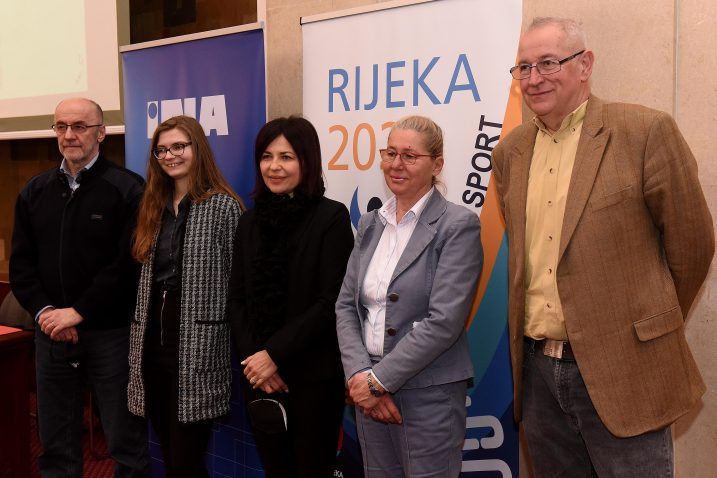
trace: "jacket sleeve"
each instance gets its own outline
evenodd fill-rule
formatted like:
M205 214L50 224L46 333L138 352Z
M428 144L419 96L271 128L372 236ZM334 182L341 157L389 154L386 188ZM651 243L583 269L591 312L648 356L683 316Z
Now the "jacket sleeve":
M665 113L660 113L655 118L649 132L645 154L643 188L645 200L654 223L662 235L665 256L674 282L683 316L686 317L698 291L705 279L714 254L715 245L713 223L699 180L696 161L673 119Z
M361 324L362 319L356 306L360 287L359 283L360 253L362 243L366 229L375 214L364 214L360 221L357 234L337 301L335 306L337 335L340 349L345 378L348 379L358 372L369 368L373 365L364 343Z
M15 207L15 222L12 237L12 248L10 262L10 281L12 290L18 301L34 318L41 309L49 305L53 305L45 291L40 280L37 261L38 262L37 243L33 233L26 201L21 192L17 199Z
M247 305L245 300L246 288L246 283L244 259L246 246L243 239L245 228L249 227L246 217L242 217L238 223L233 243L233 249L230 280L229 279L227 313L234 345L239 362L258 351L260 346L253 340L247 319Z
M473 299L473 294L465 291L474 291L482 268L483 256L480 235L480 222L478 216L465 210L465 213L447 228L430 291L427 316L414 322L414 326L379 363L373 366L373 372L388 391L394 392L401 388L405 382L427 367L443 353L451 347L465 330L465 322L469 314ZM456 288L458 284L462 285L460 291Z
M266 341L265 348L276 364L280 367L299 355L311 353L311 348L323 346L318 341L335 334L335 305L353 243L353 238L349 214L346 208L342 206L336 210L328 222L325 230L320 239L320 251L318 267L319 279L316 285L316 301L306 310L298 316L288 318L285 324Z
M141 267L133 258L131 252L131 241L136 226L138 209L143 191L143 184L138 181L132 184L125 193L123 215L117 219L121 225L117 239L117 254L114 260L96 274L92 282L77 301L73 304L73 308L82 316L85 321L103 317L102 313L109 308L116 307L125 308L128 300L134 304ZM133 306L130 310L134 310Z
M505 218L505 204L503 191L504 181L504 157L505 159L504 149L500 141L492 153L492 169L489 187L493 186L496 190L496 195L498 199L502 216Z

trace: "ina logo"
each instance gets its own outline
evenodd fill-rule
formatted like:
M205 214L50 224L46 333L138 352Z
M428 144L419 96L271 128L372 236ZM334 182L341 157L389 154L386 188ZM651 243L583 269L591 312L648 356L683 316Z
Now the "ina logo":
M147 138L151 138L158 125L162 122L174 116L184 115L196 118L202 126L206 135L210 136L213 130L217 136L225 136L229 134L227 118L225 96L221 95L199 97L199 115L197 115L197 98L157 100L147 102Z

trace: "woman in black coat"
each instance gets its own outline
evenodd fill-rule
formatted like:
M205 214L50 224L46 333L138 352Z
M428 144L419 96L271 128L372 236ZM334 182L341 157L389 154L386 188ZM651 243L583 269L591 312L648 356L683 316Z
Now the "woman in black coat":
M344 381L336 333L334 308L353 243L353 236L348 211L344 205L324 197L319 138L314 127L302 117L277 118L266 124L258 134L255 147L257 182L254 194L255 208L242 215L237 229L229 294L229 311L233 337L244 372L242 387L257 446L267 477L332 477L344 402Z

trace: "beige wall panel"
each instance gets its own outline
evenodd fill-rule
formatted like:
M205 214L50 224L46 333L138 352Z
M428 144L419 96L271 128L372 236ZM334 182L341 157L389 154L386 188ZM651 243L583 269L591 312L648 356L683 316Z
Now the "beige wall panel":
M302 40L300 22L301 17L378 3L381 0L314 0L310 1L288 0L266 0L267 36L267 72L268 118L272 118L302 112L303 106L302 100L303 90L302 77L303 73L302 50Z
M717 155L715 151L715 130L717 126L717 57L714 53L714 47L717 43L717 3L706 0L680 2L678 47L677 104L676 118L699 163L701 180L703 184L717 185Z
M596 62L593 72L593 92L604 99L644 104L671 113L673 105L672 83L674 64L673 58L674 34L673 22L674 10L674 0L655 0L648 2L617 0L588 1L582 0L567 2L562 0L523 0L523 19L526 26L535 16L560 16L572 18L582 23L587 34L589 47L595 52Z
M678 1L678 18L676 94L676 118L697 159L700 170L700 177L713 217L717 214L717 155L715 151L715 131L717 127L717 60L713 51L717 41L717 3L707 0ZM714 323L717 312L717 268L713 262L710 274L689 319L687 330L688 339L707 384L708 389L699 408L679 421L675 427L676 466L679 477L713 476L717 467L717 375L717 354L714 349L717 342L717 328Z

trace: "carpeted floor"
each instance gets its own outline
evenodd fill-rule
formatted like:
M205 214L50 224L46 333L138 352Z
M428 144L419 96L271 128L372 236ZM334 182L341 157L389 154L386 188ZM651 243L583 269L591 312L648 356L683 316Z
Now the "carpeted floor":
M90 411L87 405L85 411L83 441L83 477L88 478L113 478L114 462L107 454L106 444L102 433L100 424L98 418L94 416L94 439L93 454L90 450L89 429L89 415ZM37 459L41 453L41 447L38 434L36 417L30 416L31 438L31 478L40 478ZM36 400L34 392L30 398L30 410L36 410Z

